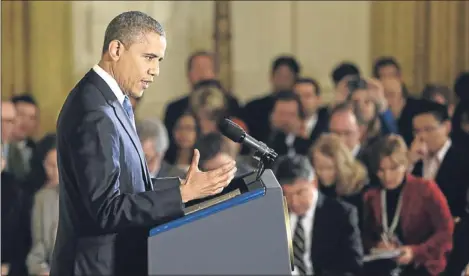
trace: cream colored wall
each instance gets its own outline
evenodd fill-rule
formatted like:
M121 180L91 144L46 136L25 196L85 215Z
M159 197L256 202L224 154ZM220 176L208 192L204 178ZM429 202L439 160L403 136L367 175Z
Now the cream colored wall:
M269 71L273 57L282 53L290 53L296 55L303 68L303 75L313 77L319 80L325 91L325 99L329 98L332 87L329 75L333 67L341 60L349 60L357 63L366 75L370 72L369 39L370 2L362 1L298 1L294 2L286 1L273 2L253 1L233 2L233 14L234 32L233 36L234 56L234 90L241 99L245 100L257 95L264 94L269 88Z
M370 2L324 1L273 2L253 1L232 1L232 18L234 93L243 102L253 97L263 94L269 90L269 71L272 60L277 54L288 53L296 55L302 64L304 74L318 79L324 88L326 97L331 88L329 73L338 61L346 59L356 62L366 75L370 72L369 35ZM99 60L105 28L111 19L121 12L129 10L140 10L149 14L161 21L167 31L168 47L165 60L162 66L160 76L155 84L146 92L138 116L161 116L165 106L168 102L187 93L188 89L185 72L185 60L192 51L203 49L213 49L213 1L135 1L129 2L77 1L74 4L74 24L75 64L74 72L77 80Z

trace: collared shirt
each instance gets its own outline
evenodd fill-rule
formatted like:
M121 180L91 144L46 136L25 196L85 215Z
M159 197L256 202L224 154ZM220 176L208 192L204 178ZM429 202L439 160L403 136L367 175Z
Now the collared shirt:
M354 157L357 157L360 151L361 147L360 143L359 145L358 143L353 149L351 152Z
M439 168L445 156L452 144L451 139L448 139L443 146L433 157L426 159L423 160L423 177L429 179L433 179L435 178Z
M125 99L125 95L122 91L117 82L112 76L98 65L94 65L93 69L108 85L115 95L121 105L123 105L124 99Z
M306 122L305 129L308 138L309 137L310 137L312 132L316 125L318 121L318 117L317 113L316 113L311 116L310 116Z
M307 274L310 275L313 273L313 265L311 261L312 234L313 230L314 217L317 204L318 196L318 191L314 189L313 194L313 203L303 217L302 221L302 225L304 230L305 238L305 253L303 258L307 269ZM290 221L292 232L292 236L295 231L296 224L299 216L293 213L290 213ZM295 267L291 275L299 275L298 269Z

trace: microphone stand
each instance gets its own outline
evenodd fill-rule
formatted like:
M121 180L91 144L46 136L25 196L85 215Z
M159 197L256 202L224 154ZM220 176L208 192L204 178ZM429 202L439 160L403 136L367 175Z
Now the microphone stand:
M265 152L263 153L260 151L256 151L253 156L254 159L258 161L256 180L259 180L264 172L266 168L271 168L276 159L278 155L274 150L270 150L269 152Z

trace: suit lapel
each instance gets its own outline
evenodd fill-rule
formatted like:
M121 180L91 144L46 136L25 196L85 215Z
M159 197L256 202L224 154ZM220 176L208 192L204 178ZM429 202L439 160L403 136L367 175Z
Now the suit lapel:
M315 225L322 225L324 220L324 212L323 208L324 202L324 196L322 193L318 192L318 196L316 206L314 213L313 225L312 227L311 250L311 256L310 256L312 263L314 263L313 261L316 257L319 252L317 251L321 249L320 248L319 245L321 241L321 238L323 235L321 231L322 227L315 227Z
M122 106L118 101L110 87L106 83L102 78L93 71L95 70L90 70L87 75L91 82L101 91L108 103L108 104L112 106L116 115L116 116L130 138L134 147L137 151L141 163L141 167L145 180L145 184L146 190L153 190L153 186L145 159L144 158L143 150L141 147L140 141L138 137L134 127Z

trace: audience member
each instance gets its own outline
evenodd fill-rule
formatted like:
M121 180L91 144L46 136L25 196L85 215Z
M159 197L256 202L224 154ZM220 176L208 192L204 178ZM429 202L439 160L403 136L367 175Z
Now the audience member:
M163 159L169 147L169 139L167 131L163 123L158 118L149 118L139 121L136 125L138 134L142 147L151 177L157 178L158 177L184 177L185 172L170 164Z
M415 177L407 173L409 166L407 146L401 136L390 135L381 139L375 144L372 157L372 173L376 174L380 181L381 187L371 187L365 194L365 212L363 234L366 250L371 251L379 249L397 249L402 252L395 260L379 261L366 268L369 275L386 275L391 271L400 271L400 275L418 276L423 275L438 275L446 268L446 256L452 248L452 236L454 225L446 199L434 181Z
M214 169L212 168L218 168L220 164L224 164L230 160L235 160L229 154L229 153L225 151L226 147L224 144L225 142L221 134L216 132L212 132L207 134L200 137L195 146L199 150L200 154L199 166L202 170L209 171ZM243 162L237 159L236 165L237 169L236 176L240 176L250 172L254 172L254 168Z
M311 78L299 78L296 82L294 88L294 92L299 95L303 109L305 114L305 118L303 122L304 128L304 135L307 141L305 145L309 148L323 132L327 132L328 126L329 113L327 107L321 107L322 102L321 95L321 89L318 82Z
M467 141L469 141L469 71L463 72L456 78L454 86L454 91L456 95L459 99L459 102L455 109L452 120L452 133L451 137L454 143L460 146L464 147L469 148Z
M274 170L276 176L282 187L290 212L290 220L293 236L294 271L292 275L360 275L362 264L363 250L358 223L358 217L356 209L351 205L323 195L318 189L313 169L307 158L303 156L297 155L295 156L285 156L279 159Z
M196 142L198 138L201 134L200 127L196 118L194 114L190 112L187 112L180 116L177 120L175 125L172 131L174 139L174 145L170 145L170 146L165 156L165 160L170 164L176 166L177 168L186 172L190 166L194 151L194 147Z
M429 101L435 102L439 104L443 105L447 107L449 116L452 117L454 110L455 107L452 101L452 92L449 87L443 85L431 84L427 84L423 90L422 95L422 99Z
M313 165L317 175L319 190L327 196L335 198L339 198L355 206L357 209L360 220L363 218L363 196L368 180L368 174L365 166L360 163L360 161L356 160L344 143L334 134L322 134L310 152Z
M10 146L13 141L13 133L15 126L16 115L16 111L15 107L12 102L8 101L1 101L1 117L2 121L1 128L1 136L2 156L6 159L5 161L9 159L8 155Z
M21 184L14 175L4 170L7 165L8 160L3 155L3 147L2 149L1 186L1 265L2 275L27 275L26 262L26 257L31 243L30 238L30 217L31 199ZM4 111L2 105L2 116Z
M279 91L275 96L273 108L270 117L270 132L265 140L267 145L271 146L279 155L292 154L298 153L303 155L306 154L308 146L305 142L306 138L304 124L305 114L299 96L290 90Z
M349 62L342 62L333 69L331 76L334 85L335 91L334 100L331 106L333 107L338 104L343 103L346 99L349 93L348 89L347 84L350 79L361 75L360 71L357 65Z
M34 202L32 210L32 223L31 227L32 239L32 247L27 257L27 266L29 275L48 275L50 270L50 264L54 247L56 234L58 225L59 211L59 179L57 163L56 136L53 133L45 136L37 145L36 151L38 155L37 160L41 160L42 166L34 168L42 172L34 174L39 177L34 180L41 184L39 190L34 196Z
M293 56L278 56L273 62L271 68L271 76L270 80L271 86L271 93L263 97L252 100L246 104L243 110L241 118L247 125L252 136L258 140L265 142L270 131L269 117L274 105L275 99L275 95L280 91L291 90L293 87L301 71L300 65Z
M359 158L360 154L362 150L360 140L360 129L358 123L357 118L351 106L347 103L341 103L333 108L330 114L329 127L329 131L339 136L342 141L356 158Z
M413 168L412 172L414 175L428 179L435 180L446 198L450 207L451 212L454 217L460 217L464 212L466 205L466 192L468 188L469 172L467 164L469 163L468 152L453 144L449 136L451 128L450 119L446 107L436 103L426 102L426 104L422 105L419 112L413 119L413 123L415 138L410 148L409 155L410 164Z
M10 145L8 157L8 171L12 173L20 180L24 180L30 170L30 162L35 146L33 138L38 127L39 121L39 110L37 104L32 96L24 94L26 95L22 95L14 96L11 100L15 106L17 116L15 121L15 125L13 133L13 137L14 143Z

